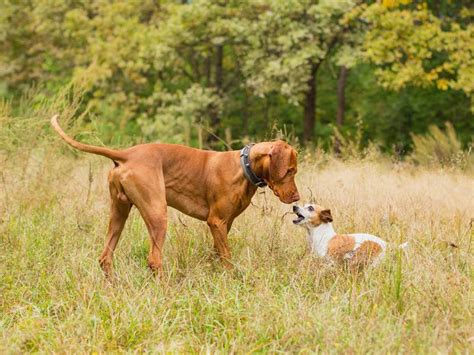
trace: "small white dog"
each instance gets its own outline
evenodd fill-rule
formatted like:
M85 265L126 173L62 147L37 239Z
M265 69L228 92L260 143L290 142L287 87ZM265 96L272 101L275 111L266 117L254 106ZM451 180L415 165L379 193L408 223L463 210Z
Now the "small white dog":
M320 257L328 258L332 261L346 262L351 268L356 269L362 266L377 264L385 255L387 243L375 235L361 233L342 235L336 233L331 223L333 220L330 210L318 205L312 204L307 204L302 207L295 205L292 211L298 216L292 223L305 227L308 232L308 241L310 250L315 253ZM404 249L407 245L407 242L399 246Z

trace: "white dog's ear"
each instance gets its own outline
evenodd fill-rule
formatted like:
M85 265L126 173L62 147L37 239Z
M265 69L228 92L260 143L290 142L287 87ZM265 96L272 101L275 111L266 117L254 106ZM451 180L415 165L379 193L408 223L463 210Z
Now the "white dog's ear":
M326 210L322 210L319 215L320 219L323 223L329 223L333 221L332 215L331 214L331 210L329 209L324 209Z

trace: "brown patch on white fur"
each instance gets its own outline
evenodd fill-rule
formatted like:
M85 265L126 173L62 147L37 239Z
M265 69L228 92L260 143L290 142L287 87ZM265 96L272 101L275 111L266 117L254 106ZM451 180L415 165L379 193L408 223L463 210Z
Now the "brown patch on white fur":
M323 207L319 206L317 206L315 212L311 218L309 219L309 223L314 227L316 227L324 223L329 223L333 221L330 209L327 209Z
M333 259L338 261L342 261L345 255L353 251L355 246L355 241L353 237L345 235L335 235L329 242L327 251L328 255Z
M354 254L350 260L351 267L356 267L365 266L372 262L378 256L379 256L382 251L382 247L377 243L373 241L364 241L360 246L354 253Z

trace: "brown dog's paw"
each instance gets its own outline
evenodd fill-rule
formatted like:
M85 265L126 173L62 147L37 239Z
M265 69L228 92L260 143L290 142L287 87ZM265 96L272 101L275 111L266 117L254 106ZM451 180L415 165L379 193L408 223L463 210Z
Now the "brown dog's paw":
M231 260L227 259L221 258L221 262L223 267L227 270L231 271L234 270L234 265Z
M109 260L104 258L100 258L99 261L100 266L104 273L106 277L106 278L110 278L112 275L112 261Z
M149 258L148 261L148 266L149 268L152 272L154 276L158 279L162 277L163 271L162 262Z

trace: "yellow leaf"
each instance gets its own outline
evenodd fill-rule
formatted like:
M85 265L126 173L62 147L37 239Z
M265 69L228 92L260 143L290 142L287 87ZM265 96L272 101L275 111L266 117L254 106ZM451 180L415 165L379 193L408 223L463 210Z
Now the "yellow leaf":
M397 5L397 1L395 0L383 0L383 2L382 3L384 7L388 8L395 7Z
M437 85L438 89L443 90L447 90L449 86L448 83L448 81L444 79L440 79L437 81Z

